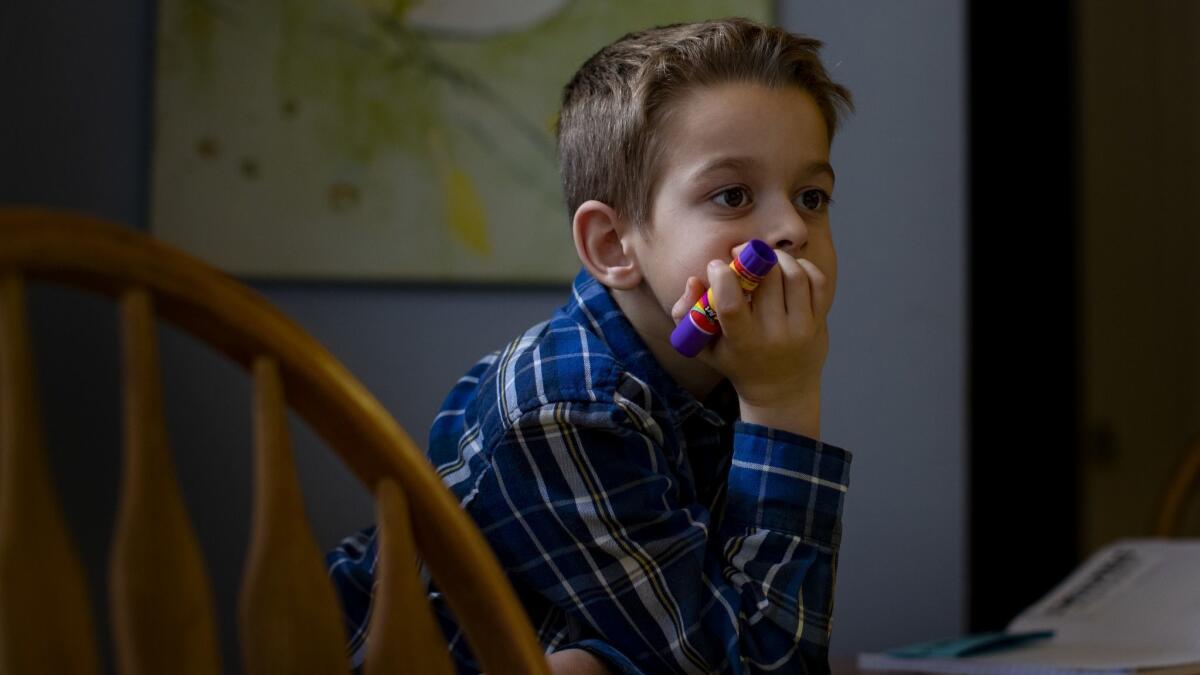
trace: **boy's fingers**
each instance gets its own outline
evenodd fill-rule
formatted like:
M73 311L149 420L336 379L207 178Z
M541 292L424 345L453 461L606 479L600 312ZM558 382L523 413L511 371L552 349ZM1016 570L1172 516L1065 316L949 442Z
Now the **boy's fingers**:
M832 303L826 275L813 263L806 259L797 259L798 263L803 267L807 274L811 291L813 310L818 317L824 317L828 312Z
M739 333L743 326L750 318L747 304L736 276L728 264L717 260L710 262L707 268L713 303L723 332L735 335Z
M777 266L767 273L753 293L751 302L754 313L759 316L782 316L784 309L784 299L783 278Z
M685 283L685 287L683 293L673 306L671 312L672 317L675 322L678 322L684 318L689 310L706 290L702 282L697 277L689 277Z
M779 257L779 267L783 276L783 281L786 309L788 316L793 319L812 316L812 299L810 293L810 280L806 269L799 263L797 259L786 253L781 253Z

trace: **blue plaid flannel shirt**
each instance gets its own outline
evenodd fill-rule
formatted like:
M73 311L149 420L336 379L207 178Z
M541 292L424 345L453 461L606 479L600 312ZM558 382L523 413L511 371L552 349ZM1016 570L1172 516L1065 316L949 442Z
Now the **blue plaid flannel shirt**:
M583 270L574 281L571 300L549 319L475 365L453 388L431 428L428 458L483 532L511 580L547 653L569 648L587 649L620 673L827 673L834 583L850 457L845 450L792 433L738 421L736 395L727 384L702 403L678 386L656 361L603 286ZM376 547L373 527L345 539L326 559L345 608L352 664L358 668L365 654ZM460 672L478 672L479 667L441 594L430 585L430 597Z

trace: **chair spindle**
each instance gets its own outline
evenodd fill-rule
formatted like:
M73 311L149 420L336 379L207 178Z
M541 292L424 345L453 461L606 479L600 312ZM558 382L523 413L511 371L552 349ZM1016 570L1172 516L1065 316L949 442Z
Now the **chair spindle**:
M0 673L92 675L99 671L95 632L83 567L64 521L44 448L25 306L23 281L16 273L0 277Z
M452 675L455 671L442 633L431 611L424 586L420 580L417 563L417 550L413 535L408 504L397 484L390 477L380 480L376 490L377 513L379 532L378 586L374 595L365 671L367 675L386 675L408 673L419 673L431 675Z
M304 513L304 507L287 426L286 408L278 363L274 358L260 357L254 361L255 486L251 538L239 602L239 626L245 672L260 675L306 675L310 673L345 675L349 670L341 612L320 551Z
M119 672L125 675L221 675L215 626L212 593L198 541L186 511L168 443L163 412L154 319L150 297L143 288L127 291L120 299L122 333L124 416L124 463L110 566L110 588L115 654Z

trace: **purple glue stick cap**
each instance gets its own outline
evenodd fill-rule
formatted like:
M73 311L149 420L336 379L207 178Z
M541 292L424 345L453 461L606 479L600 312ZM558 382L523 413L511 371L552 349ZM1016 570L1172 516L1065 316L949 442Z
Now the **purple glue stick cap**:
M755 239L749 241L739 254L739 261L746 270L757 277L765 276L778 261L776 253L768 244L761 240Z

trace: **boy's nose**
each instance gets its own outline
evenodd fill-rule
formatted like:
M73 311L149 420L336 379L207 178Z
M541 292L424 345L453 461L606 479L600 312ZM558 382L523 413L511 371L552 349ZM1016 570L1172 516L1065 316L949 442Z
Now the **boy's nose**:
M801 214L789 204L789 208L783 209L772 218L767 242L774 248L794 255L802 249L807 242L807 226Z

